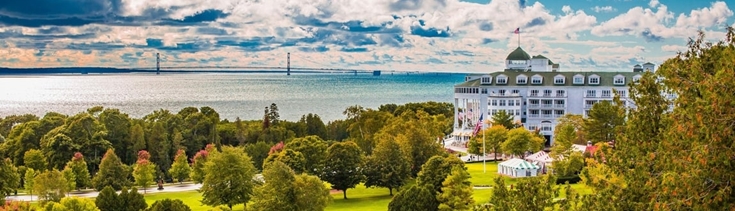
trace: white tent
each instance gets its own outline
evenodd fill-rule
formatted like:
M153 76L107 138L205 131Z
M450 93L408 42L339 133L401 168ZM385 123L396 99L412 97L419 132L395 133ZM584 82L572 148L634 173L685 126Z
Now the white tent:
M551 166L553 159L549 154L544 151L540 151L538 152L533 154L526 157L525 160L532 163L537 165L540 166L541 170L542 173L546 173L549 166Z
M538 171L540 167L534 164L528 162L522 159L515 158L508 160L498 164L498 173L504 175L516 178L517 177L530 177L538 175Z

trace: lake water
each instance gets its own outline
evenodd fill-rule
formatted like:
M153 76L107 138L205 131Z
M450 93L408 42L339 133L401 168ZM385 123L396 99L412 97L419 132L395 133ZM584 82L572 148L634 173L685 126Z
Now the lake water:
M41 116L49 111L53 111L71 115L84 111L89 107L100 105L109 108L117 108L133 117L139 118L158 109L167 109L175 113L185 107L213 107L224 118L232 120L236 117L246 120L262 118L265 107L273 103L277 103L281 118L294 121L308 113L319 114L325 122L337 119L345 119L342 113L349 105L360 105L367 108L376 108L382 104L432 101L451 102L453 98L453 86L463 81L464 74L396 74L384 73L380 77L367 74L294 74L288 77L284 74L216 73L210 74L192 73L190 74L104 74L74 75L70 74L48 75L8 75L0 76L0 117L15 114L31 113Z

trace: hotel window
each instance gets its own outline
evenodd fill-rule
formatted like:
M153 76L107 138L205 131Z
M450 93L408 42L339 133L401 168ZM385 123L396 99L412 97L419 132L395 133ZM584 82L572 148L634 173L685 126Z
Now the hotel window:
M551 96L552 92L552 90L544 90L544 96L547 97Z
M487 89L486 88L482 88L481 93L483 94L487 94Z
M573 80L573 84L584 84L584 76L578 75L579 76L574 76Z
M625 83L625 77L621 76L616 76L614 79L614 85L624 85Z
M534 96L532 97L538 96L539 90L531 90L530 96Z
M516 105L521 106L521 100L516 100Z
M596 102L597 101L591 100L586 100L585 103L585 109L591 109Z
M539 100L537 99L533 99L529 100L529 102L530 106L535 107L537 107L539 104Z
M544 131L552 131L552 128L550 124L543 124L541 130Z
M517 90L512 90L512 94L519 94L520 90L519 90L515 89Z
M552 111L550 110L542 110L542 113L543 117L552 117Z
M587 97L596 97L596 90L587 90L586 98Z
M499 84L507 84L507 77L502 75L501 76L497 76L496 79L496 83Z
M600 78L597 76L592 76L590 77L589 78L589 82L587 83L591 84L595 84L596 85L600 83Z
M557 90L556 95L556 97L564 97L565 95L565 90Z
M499 106L506 106L506 100L499 100Z
M543 77L539 76L533 76L531 82L531 84L541 84L542 82Z
M508 100L508 106L515 106L515 100Z
M609 90L602 90L601 93L601 97L611 97L611 91Z
M499 95L501 96L505 96L506 94L506 90L502 89L500 90L499 91Z
M564 84L565 82L565 78L562 76L558 76L554 78L554 84Z
M536 130L537 126L535 125L529 125L528 127L528 131L529 130L533 131Z
M491 115L493 115L493 116L497 114L497 110L496 109L492 109L491 111Z
M467 76L465 77L465 81L471 80L469 79L472 77Z
M539 110L530 110L529 113L530 111L530 116L533 117L538 117L539 115Z
M522 75L521 76L517 76L516 81L517 84L526 84L527 82L527 77Z
M627 97L626 94L627 94L626 90L616 90L618 95L621 97Z
M513 116L514 114L514 110L510 109L508 110L506 110L506 114Z
M497 100L491 100L491 105L493 106L497 106Z
M565 113L565 111L563 110L555 110L554 113L555 117L560 117L564 115Z
M520 109L516 109L515 111L515 115L518 116L520 116Z
M633 82L639 82L642 77L643 76L637 75L633 77Z
M483 84L491 84L491 77L482 77L481 82Z
M555 100L554 102L556 106L556 107L561 108L563 108L565 104L565 101L563 100Z

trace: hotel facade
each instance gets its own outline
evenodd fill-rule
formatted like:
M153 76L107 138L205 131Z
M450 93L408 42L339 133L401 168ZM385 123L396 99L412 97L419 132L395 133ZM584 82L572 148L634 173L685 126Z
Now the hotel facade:
M497 112L504 111L513 116L515 121L520 122L529 130L538 130L546 139L546 147L553 145L553 130L557 123L557 119L566 114L579 114L587 117L589 111L595 103L602 101L612 101L616 91L620 96L624 104L629 107L634 106L629 97L628 84L640 79L644 71L654 71L655 65L651 63L636 65L630 71L616 72L602 72L598 71L580 72L559 72L559 65L541 55L531 56L522 49L518 47L506 57L504 71L484 74L468 74L463 82L454 86L454 105L455 113L452 137L460 142L467 141L471 136L476 124L480 123L483 129L488 127L489 121ZM483 121L479 121L482 115Z

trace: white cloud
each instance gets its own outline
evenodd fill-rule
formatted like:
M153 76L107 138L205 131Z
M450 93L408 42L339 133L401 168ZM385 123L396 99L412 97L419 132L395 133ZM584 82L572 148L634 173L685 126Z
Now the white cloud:
M616 9L611 6L605 6L599 7L601 6L596 6L592 8L592 10L598 13L609 12L613 12L618 10Z
M659 5L660 5L660 2L657 0L652 0L649 2L649 6L652 8L654 8Z
M661 50L665 52L678 52L686 50L687 48L686 46L678 45L663 45L662 47L661 45Z

